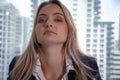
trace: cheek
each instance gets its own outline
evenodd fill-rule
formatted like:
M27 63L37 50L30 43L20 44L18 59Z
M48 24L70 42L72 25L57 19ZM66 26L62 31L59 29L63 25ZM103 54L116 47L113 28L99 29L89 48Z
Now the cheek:
M38 37L39 31L39 29L36 25L35 32Z
M38 41L39 41L42 36L41 37L42 31L42 29L38 26L36 26L35 31L36 36Z
M42 33L43 29L42 28L40 25L36 25L35 31L37 35L43 34Z
M66 26L64 30L66 35L68 35L68 27Z
M61 31L60 31L63 37L64 36L66 39L68 35L68 28L67 27L63 27L65 28L61 29Z

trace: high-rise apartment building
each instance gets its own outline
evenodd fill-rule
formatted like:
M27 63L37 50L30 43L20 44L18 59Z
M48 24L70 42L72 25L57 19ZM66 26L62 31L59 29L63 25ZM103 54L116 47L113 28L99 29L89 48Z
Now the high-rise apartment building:
M20 52L21 39L20 41L21 37L21 15L20 17L18 10L10 3L5 2L7 1L1 0L0 3L0 80L6 80L8 72L8 67L11 60L14 56L20 54L21 50Z
M33 22L35 15L36 10L38 6L38 0L31 0L31 22L33 23ZM33 25L33 24L32 24L32 25Z
M63 0L60 0L69 10L70 11L72 16L73 16L73 20L74 20L76 27L78 24L78 18L79 14L78 16L79 12L80 1L78 0L71 0L67 1Z
M100 21L101 16L100 15L101 11L100 10L101 8L100 3L101 5L101 0L87 0L87 16L86 14L87 18L86 31L86 53L94 55L97 59L98 64L100 71L101 76L103 80L110 80L109 78L111 74L110 75L111 69L110 71L112 63L111 61L111 57L113 53L112 51L114 48L113 41L114 43L113 38L114 40L113 33L114 35L113 30L114 29L113 26L114 22L108 22Z
M112 57L113 52L114 48L113 39L114 38L113 33L113 26L111 26L115 23L113 22L102 22L98 21L100 22L95 22L93 28L94 26L93 33L92 35L89 35L94 37L91 39L89 39L93 41L92 43L94 44L89 43L89 40L87 43L90 45L91 45L91 50L91 54L95 56L97 59L98 65L100 70L101 76L103 80L110 80L111 73ZM90 47L90 46L88 46L87 44L87 47Z
M31 25L30 22L30 18L26 17L22 17L22 27L21 25L22 29L21 32L22 30L21 34L22 32L22 39L21 37L22 41L21 48L22 46L21 50L22 54L23 53L28 45L29 42L31 37L32 31Z
M120 14L119 17L119 27L118 25L119 29L119 40L118 45L118 49L120 52Z
M119 27L118 25L119 29L119 30L118 34L119 38L117 41L116 39L115 48L113 51L112 57L111 60L112 65L111 66L111 73L109 74L112 74L108 77L110 77L109 80L120 80L120 15L119 18Z
M87 16L86 14L87 19L85 20L87 20L86 23L87 21L86 26L86 52L88 53L92 53L92 46L91 46L94 42L95 41L90 40L93 39L95 35L90 35L94 33L93 28L94 30L94 23L100 20L100 12L101 14L100 10L101 6L100 8L100 0L87 0L87 13L86 11ZM89 43L88 44L88 42L89 42ZM91 45L90 44L91 42Z
M120 50L116 49L115 49L113 54L112 55L111 62L112 64L110 68L111 70L109 71L112 71L108 74L110 75L108 79L109 80L120 80Z

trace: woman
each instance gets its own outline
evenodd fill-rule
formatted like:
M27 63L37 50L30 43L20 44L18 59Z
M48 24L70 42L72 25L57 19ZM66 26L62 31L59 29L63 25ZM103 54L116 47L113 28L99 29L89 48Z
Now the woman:
M29 44L23 55L19 57L15 57L12 61L10 65L10 71L9 69L10 74L8 80L92 80L96 79L97 80L101 80L98 67L95 59L92 57L87 56L81 52L78 46L77 39L76 29L71 15L66 7L61 3L57 0L51 0L47 2L43 2L38 8L34 22L34 27L31 39Z

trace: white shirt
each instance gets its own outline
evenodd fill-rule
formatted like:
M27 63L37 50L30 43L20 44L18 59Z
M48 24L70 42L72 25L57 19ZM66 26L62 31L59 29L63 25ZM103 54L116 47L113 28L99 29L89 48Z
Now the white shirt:
M35 68L33 72L33 74L37 80L46 80L41 68L41 63L39 58L38 58L36 63ZM74 70L74 69L71 58L67 57L66 58L66 70L67 70L65 74L64 75L61 80L68 80L67 73L68 75L69 70Z

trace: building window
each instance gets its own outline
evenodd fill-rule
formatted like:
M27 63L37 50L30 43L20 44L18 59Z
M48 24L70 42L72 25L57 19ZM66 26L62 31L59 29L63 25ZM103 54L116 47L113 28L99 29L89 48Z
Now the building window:
M103 59L101 59L100 62L103 63Z
M77 3L73 3L73 6L77 6L78 4Z
M0 10L0 14L2 11L3 10Z
M92 0L88 0L88 2L92 2Z
M97 52L97 50L95 49L93 49L93 52Z
M86 42L90 42L90 39L87 39Z
M98 39L93 39L93 43L94 41L96 44L97 40Z
M90 34L85 35L88 37L90 37Z
M87 32L91 32L91 30L89 29L87 29Z
M91 27L91 24L87 24L87 27Z
M103 58L105 56L102 54L100 54L100 58Z
M2 24L2 21L0 21L0 24Z
M91 17L91 14L87 14L87 17Z
M92 19L87 19L87 23L88 21L90 24L91 20Z
M104 31L104 29L102 29L99 31L103 33Z
M98 44L93 44L93 48L94 46L96 49L97 45Z
M102 44L99 46L103 48L105 46Z
M102 49L100 49L100 52L103 53L105 51Z
M0 18L2 18L2 15L0 15Z
M97 34L94 34L93 37L97 37Z
M87 47L90 47L90 44L86 44Z
M101 65L99 66L103 68L103 65Z
M77 11L77 8L73 8L73 11Z
M104 43L104 40L102 39L99 41L102 43Z
M90 13L91 11L91 9L87 9L87 12Z
M97 29L95 29L92 31L96 33L97 31Z
M77 16L76 12L75 14L74 12L73 16Z
M105 36L103 34L99 36L102 38Z
M90 52L90 49L87 49L87 52Z
M93 5L91 4L87 4L88 7L91 7Z
M96 24L95 23L93 27L96 28L99 26Z

